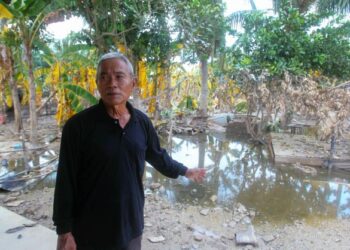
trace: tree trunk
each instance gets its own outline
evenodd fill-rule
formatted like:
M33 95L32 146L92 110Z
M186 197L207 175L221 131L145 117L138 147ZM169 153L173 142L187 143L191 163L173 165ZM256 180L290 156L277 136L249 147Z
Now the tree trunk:
M37 127L38 125L36 107L36 91L34 77L33 73L32 56L32 52L29 43L29 39L24 39L25 58L28 67L29 83L29 101L30 123L30 139L31 143L35 144L37 141L37 134L38 136Z
M10 86L13 103L14 110L15 124L15 129L18 134L23 127L21 110L20 103L17 86L14 80L14 74L15 76L14 67L14 62L12 54L10 50L8 49L6 55L7 53L7 58L9 65L9 86Z
M22 127L22 122L21 105L19 100L17 86L14 79L15 72L14 71L14 65L12 53L10 49L3 46L0 46L2 60L6 69L8 69L9 85L11 90L11 94L13 103L13 107L15 115L15 129L18 134L19 132Z
M208 97L208 66L207 59L202 58L200 59L201 67L201 90L200 101L200 105L199 109L200 115L204 117L207 116Z
M161 107L165 107L167 109L171 109L171 76L170 69L168 66L165 72L166 72L165 78L166 84L166 98L164 104L165 105Z
M136 81L136 84L134 88L132 93L133 101L133 105L134 107L139 109L141 105L140 104L140 88L137 83L139 81ZM134 70L134 74L137 78L139 70L137 63L137 58L133 55L129 57L132 58L132 62Z

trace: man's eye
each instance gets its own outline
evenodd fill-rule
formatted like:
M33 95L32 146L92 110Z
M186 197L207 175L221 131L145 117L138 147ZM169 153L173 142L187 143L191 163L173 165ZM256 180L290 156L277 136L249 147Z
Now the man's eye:
M126 77L123 75L116 75L116 79L121 80L122 80Z

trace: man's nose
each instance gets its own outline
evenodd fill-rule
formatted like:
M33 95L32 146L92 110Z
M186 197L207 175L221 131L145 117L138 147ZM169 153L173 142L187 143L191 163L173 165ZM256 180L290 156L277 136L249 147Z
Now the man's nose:
M118 82L116 78L117 77L111 76L109 76L107 80L107 85L113 87L118 87L119 85L118 86Z

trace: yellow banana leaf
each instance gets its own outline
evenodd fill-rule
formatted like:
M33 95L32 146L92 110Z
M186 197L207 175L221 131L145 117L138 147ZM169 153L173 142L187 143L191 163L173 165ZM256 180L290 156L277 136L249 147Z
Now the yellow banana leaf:
M0 4L0 19L11 19L13 18L13 14L1 3Z

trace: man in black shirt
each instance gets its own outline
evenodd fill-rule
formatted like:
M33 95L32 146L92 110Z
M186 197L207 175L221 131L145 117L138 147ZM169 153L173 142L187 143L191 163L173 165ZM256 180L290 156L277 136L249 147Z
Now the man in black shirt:
M57 250L92 250L141 249L141 239L143 228L144 193L142 179L146 161L167 177L176 178L181 175L198 182L202 181L205 175L205 170L201 168L189 169L169 156L165 150L160 147L158 137L150 120L145 114L134 108L128 101L136 82L131 64L125 56L119 53L109 53L102 56L98 64L96 80L101 99L99 103L75 115L69 119L63 128L55 193L53 218L58 236Z

